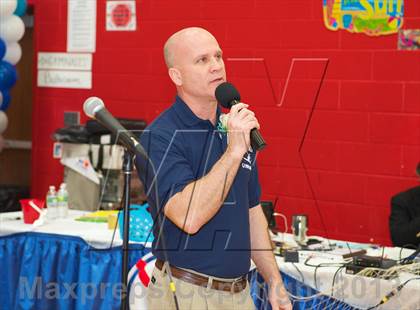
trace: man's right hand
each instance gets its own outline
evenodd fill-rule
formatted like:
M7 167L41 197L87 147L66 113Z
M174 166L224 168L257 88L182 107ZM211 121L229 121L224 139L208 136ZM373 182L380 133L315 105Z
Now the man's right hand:
M227 151L236 156L242 158L249 149L250 145L250 131L254 128L260 129L260 126L256 118L254 113L248 109L249 105L242 103L237 104L233 105L230 111L228 120L227 124L228 132L228 149Z

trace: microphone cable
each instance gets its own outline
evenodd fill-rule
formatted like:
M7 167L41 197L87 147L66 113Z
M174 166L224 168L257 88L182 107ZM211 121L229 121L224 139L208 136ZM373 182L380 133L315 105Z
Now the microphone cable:
M320 219L321 225L324 231L329 248L332 248L332 245L328 237L328 231L321 212L311 181L303 158L302 149L308 133L309 129L313 116L316 104L318 100L320 93L327 71L329 63L329 59L326 59L326 64L324 69L322 75L314 100L311 110L308 117L308 121L304 130L304 132L298 148L298 152L299 158L303 168L304 173L308 183L312 198L313 198L316 208L318 214Z
M416 277L407 280L401 284L399 285L382 298L381 301L377 304L367 309L367 310L371 310L376 308L386 303L387 302L404 288L410 281L415 280L420 280L420 277Z
M158 208L156 217L154 218L153 225L154 226L157 220L160 230L159 236L161 240L163 247L163 253L165 262L168 262L168 258L166 248L166 240L163 232L163 228L162 224L163 220L161 215L163 208ZM153 163L150 159L146 152L140 153L142 156L152 168L154 177L154 180L152 184L155 183L155 187L156 205L159 206L158 187L158 181L156 175L156 171L155 167ZM178 300L176 294L176 288L170 268L165 268L168 275L169 281L169 288L173 295L176 310L179 310L179 305ZM107 250L111 249L114 242L117 226L117 225L114 226L111 242L109 248L105 249L100 250ZM145 248L148 241L153 231L153 227L149 232L144 243L143 247ZM120 208L122 209L124 198L125 192L120 203ZM120 215L120 211L117 216L117 224ZM117 139L118 141L118 134Z
M164 207L159 207L158 184L156 169L152 161L146 152L140 153L140 154L146 161L148 165L146 165L146 172L145 179L147 179L148 167L150 166L152 170L153 175L153 179L151 187L154 187L154 193L156 198L157 213L154 222L153 226L156 224L155 220L157 220L159 228L159 233L158 238L160 238L163 248L163 252L165 263L169 264L169 262L166 248L166 241L163 226L162 212L164 218L165 216L163 211ZM173 295L176 310L179 310L179 306L178 299L176 293L176 286L174 282L170 266L164 269L168 275L169 281L169 288ZM150 229L148 237L147 235L147 240L154 229ZM149 139L149 145L151 140ZM137 172L140 173L140 170Z

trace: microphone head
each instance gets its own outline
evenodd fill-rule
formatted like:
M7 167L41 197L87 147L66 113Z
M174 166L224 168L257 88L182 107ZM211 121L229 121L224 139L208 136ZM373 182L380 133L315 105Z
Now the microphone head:
M215 96L217 100L223 107L227 108L231 108L232 102L233 101L240 101L240 95L238 91L231 83L225 82L224 82L217 87L215 91Z
M85 114L91 118L95 118L95 114L102 109L105 108L103 101L100 98L96 97L89 97L89 98L85 100L83 107Z

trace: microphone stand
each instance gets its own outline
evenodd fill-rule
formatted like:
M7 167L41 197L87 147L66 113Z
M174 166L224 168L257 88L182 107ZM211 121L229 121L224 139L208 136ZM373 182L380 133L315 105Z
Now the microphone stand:
M99 122L112 133L116 135L116 142L120 137L120 142L125 148L123 165L124 181L124 220L123 241L122 252L123 250L122 274L121 310L127 310L128 308L128 263L129 239L129 228L130 186L131 176L133 169L133 165L134 157L138 155L145 159L147 167L149 164L155 177L156 175L156 170L148 155L142 147L136 137L130 134L124 134L120 136L121 132L128 132L105 108L102 99L95 97L89 97L84 104L84 110L87 116L95 119ZM159 209L159 199L156 179L156 184L153 186L155 190L157 211L157 222L161 230L159 237L161 237L162 244L164 248L163 252L165 263L168 263L168 258L166 250L166 243L163 231L162 209ZM176 294L176 287L173 280L170 268L167 268L166 272L169 279L169 288L173 295L175 307L178 310L179 306Z
M129 209L130 205L130 199L131 177L133 169L133 163L134 157L138 155L144 158L150 165L153 171L154 177L156 174L156 170L153 163L145 152L138 149L133 149L125 147L122 172L124 173L124 201L123 205L124 211L124 217L123 244L122 249L123 253L122 270L121 310L129 310L128 281L128 265L129 243L129 237L130 213ZM166 272L169 278L169 286L173 296L176 310L179 310L179 306L175 286L170 268L167 268ZM165 258L165 262L168 262L168 259L166 249L166 239L162 230L160 236L163 247L163 254ZM157 215L156 219L159 227L163 230L162 210L160 210ZM158 207L159 203L157 188L157 179L154 187Z
M122 267L122 281L121 304L121 310L128 310L128 302L127 302L129 298L128 293L128 265L129 243L129 236L130 214L130 200L131 178L132 173L133 169L133 154L125 149L124 154L123 165L122 170L124 174L124 193L123 212L124 216L123 220L124 224L123 235L123 241L122 250L123 254Z

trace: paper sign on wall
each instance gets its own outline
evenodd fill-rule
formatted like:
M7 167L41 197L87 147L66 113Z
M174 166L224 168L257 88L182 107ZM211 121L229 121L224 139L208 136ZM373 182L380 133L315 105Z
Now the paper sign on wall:
M72 52L95 52L96 46L96 7L97 3L96 0L68 0L68 10L67 33L67 51Z
M37 83L38 87L66 88L92 89L92 72L76 71L50 70L38 70Z
M132 31L136 30L136 18L135 1L129 0L131 1L107 1L106 8L106 31Z
M37 81L37 86L40 87L67 88L71 88L92 89L92 54L66 53L61 53L39 52L37 66L38 70Z
M324 22L327 28L331 30L335 30L344 29L350 32L357 33L364 33L371 36L383 35L397 33L403 24L404 0L323 0L323 6Z
M37 65L38 69L51 69L74 70L92 70L92 54L84 53L70 53L48 52L38 52L38 61Z

